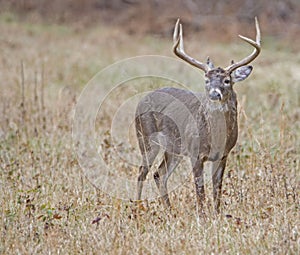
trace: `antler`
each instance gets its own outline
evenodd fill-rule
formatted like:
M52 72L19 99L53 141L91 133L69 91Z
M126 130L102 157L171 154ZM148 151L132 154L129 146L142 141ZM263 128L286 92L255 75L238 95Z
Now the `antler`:
M178 19L175 26L173 37L173 41L174 43L173 48L173 52L179 57L190 64L198 68L199 68L205 72L208 72L210 68L209 67L209 66L196 60L193 58L187 55L184 50L183 39L183 37L182 24L178 23L180 22L180 19Z
M259 54L261 50L261 37L259 25L257 18L258 17L255 17L256 35L256 41L253 41L252 39L239 35L240 38L245 41L251 45L255 48L253 52L247 57L238 62L234 63L224 69L229 73L233 72L236 69L240 67L248 64L254 60Z

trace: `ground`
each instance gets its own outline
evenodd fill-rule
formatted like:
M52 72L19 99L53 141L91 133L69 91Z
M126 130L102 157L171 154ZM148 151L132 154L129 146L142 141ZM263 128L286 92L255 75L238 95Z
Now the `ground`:
M170 38L147 35L133 35L123 32L119 27L93 26L83 29L70 25L56 25L44 23L21 22L12 15L6 14L0 17L1 34L0 41L0 84L1 88L0 103L0 173L1 229L0 253L43 254L68 254L226 254L299 254L300 244L299 190L300 76L300 53L296 47L291 47L292 42L283 41L279 38L263 34L262 54L253 62L254 70L248 80L235 86L239 99L239 136L237 144L230 155L224 178L222 212L217 216L208 206L205 216L198 216L193 185L190 179L171 193L172 211L166 211L158 200L137 203L112 197L96 187L86 178L78 162L72 139L72 124L75 106L84 87L94 75L105 67L123 58L149 54L172 56ZM209 37L203 40L199 31L186 42L187 52L201 60L209 54L217 65L227 65L232 58L237 60L249 53L250 49L233 34L231 42L218 42L215 38ZM113 144L109 139L109 130L103 129L97 141L107 159L125 176L129 169L135 174L138 168L120 164L112 151ZM98 128L110 121L109 108L99 124ZM253 35L254 26L241 34L248 36ZM120 104L120 98L113 97L111 104ZM199 80L200 88L204 85L204 80Z

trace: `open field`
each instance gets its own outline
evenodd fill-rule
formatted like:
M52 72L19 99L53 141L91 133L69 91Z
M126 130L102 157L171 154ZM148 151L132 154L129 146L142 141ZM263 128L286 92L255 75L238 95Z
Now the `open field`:
M172 211L167 213L157 199L137 205L131 202L113 198L93 186L85 177L78 163L72 140L72 124L75 105L85 84L100 70L120 59L149 54L172 56L170 39L156 37L124 34L121 29L101 26L82 29L73 26L20 23L8 14L0 16L0 159L0 199L1 203L0 220L0 254L250 254L300 254L300 199L299 195L300 175L300 50L288 43L263 34L263 52L254 63L254 71L248 80L236 86L240 104L239 113L239 141L230 156L224 178L222 212L219 216L212 214L208 207L206 218L197 216L193 183L189 180L171 194ZM187 39L186 46L188 52L199 59L205 59L208 53L218 65L226 66L233 57L237 60L248 54L249 50L233 33L231 43L218 43L215 38L202 38L200 33ZM121 173L126 176L129 166L120 164L111 151L111 144L105 140L104 152ZM109 110L97 125L110 121ZM254 33L254 26L241 33L247 36ZM116 96L111 104L121 104Z

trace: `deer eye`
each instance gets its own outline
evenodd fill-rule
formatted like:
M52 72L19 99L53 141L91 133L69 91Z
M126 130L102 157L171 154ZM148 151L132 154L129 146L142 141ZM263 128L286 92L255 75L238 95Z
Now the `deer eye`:
M225 79L224 81L225 85L229 85L230 84L230 80L229 79Z

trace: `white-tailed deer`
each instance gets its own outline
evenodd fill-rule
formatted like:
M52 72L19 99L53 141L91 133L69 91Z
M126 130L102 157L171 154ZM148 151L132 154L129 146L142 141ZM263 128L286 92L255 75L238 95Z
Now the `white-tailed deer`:
M202 207L205 196L204 192L203 169L205 161L212 161L215 167L212 174L213 184L213 196L216 210L219 211L223 176L228 154L236 143L238 134L237 115L237 101L236 94L233 89L233 84L246 79L250 74L253 68L249 65L259 54L261 49L260 42L260 31L258 22L255 17L256 33L256 41L240 35L239 37L254 47L254 51L241 61L234 63L225 68L215 68L209 58L206 63L202 63L187 55L184 50L182 26L178 19L176 23L173 37L174 41L173 50L178 57L205 72L205 93L199 94L176 88L164 88L153 91L143 98L137 105L135 126L140 149L142 156L142 164L139 169L137 193L137 200L141 199L143 184L150 169L161 148L164 148L164 158L154 174L154 178L164 203L170 206L167 188L167 181L169 177L179 163L183 155L190 157L192 164L198 204Z

